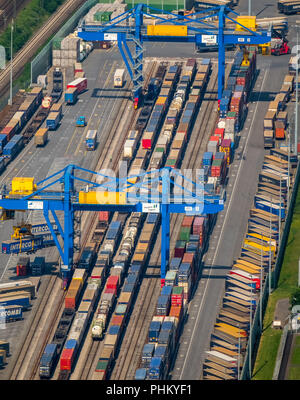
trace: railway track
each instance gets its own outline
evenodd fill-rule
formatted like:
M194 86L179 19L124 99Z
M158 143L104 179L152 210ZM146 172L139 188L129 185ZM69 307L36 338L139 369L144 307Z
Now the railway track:
M58 30L63 24L73 13L76 10L86 1L82 0L67 0L49 19L15 56L13 60L12 71L14 80L20 75L23 70L25 64L30 61L36 52L46 41L50 37L58 31ZM10 76L10 62L0 75L0 96L2 96L7 90L9 86Z
M64 299L66 292L61 291L61 281L56 275L44 280L47 289L33 319L27 338L22 346L12 373L9 379L39 379L38 369L39 365L39 361L46 343L48 342L56 327L63 309ZM89 167L93 170L108 167L109 160L112 160L114 166L117 167L117 155L120 155L122 151L122 145L126 139L124 135L123 141L114 134L118 126L121 126L121 121L129 101L125 97L120 106L120 111L112 126L109 126L109 118L107 118L103 131L102 138L105 146L101 149L99 145L99 151ZM93 231L96 220L96 213L86 213L86 216L82 222L83 232L82 248L84 248L91 239L89 234ZM45 306L50 300L56 298L56 305L49 310ZM107 117L113 112L117 106L118 101L115 101L112 108L108 109L109 103L107 105ZM115 145L118 140L121 146L118 154L114 153ZM131 116L130 121L136 113L131 107L128 112ZM53 288L56 287L57 295L53 297ZM47 323L42 317L43 314L48 316ZM80 254L78 254L74 261L78 261ZM38 344L34 348L34 343Z
M98 354L101 348L102 342L93 341L87 333L86 339L81 350L77 364L85 365L81 368L75 367L75 370L71 376L71 379L81 380L85 380L90 379L93 373L93 367L97 359ZM134 127L137 117L137 113L134 113L127 123L125 130L126 134L123 138L120 149L117 155L116 162L113 169L115 172L117 167L118 162L122 159L122 153L127 135L129 131ZM154 72L158 62L152 61L148 71L145 72L146 76L145 82L145 86L147 86ZM118 127L118 120L117 125Z
M138 367L141 357L142 350L145 343L150 322L154 313L157 300L159 295L160 283L160 253L161 243L158 239L154 246L153 253L140 288L130 320L128 324L119 355L111 375L112 380L134 379L135 371ZM217 72L214 67L206 90L208 93L201 105L200 110L196 119L190 140L187 146L184 159L182 163L182 168L200 168L200 152L204 152L209 137L204 133L212 131L215 121L212 117L215 105L217 82ZM181 215L173 215L171 218L171 224L170 228L171 236L171 249L172 247L172 242L176 241L182 217Z

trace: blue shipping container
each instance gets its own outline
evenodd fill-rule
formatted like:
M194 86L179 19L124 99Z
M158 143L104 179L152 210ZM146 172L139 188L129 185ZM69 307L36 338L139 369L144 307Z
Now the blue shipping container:
M18 305L12 304L14 305L4 305L0 302L0 325L6 322L9 322L13 320L18 320L22 319L22 312L23 306L22 304Z
M136 372L135 376L135 380L145 380L147 376L147 369L145 368L139 368L141 369L137 369Z

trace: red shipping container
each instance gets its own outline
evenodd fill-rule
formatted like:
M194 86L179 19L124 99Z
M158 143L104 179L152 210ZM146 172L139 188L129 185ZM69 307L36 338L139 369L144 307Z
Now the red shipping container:
M105 293L114 293L112 294L117 295L117 288L105 288L104 294Z
M300 143L297 143L297 153L300 153Z
M193 223L194 217L192 216L184 216L181 226L184 227L191 227Z
M225 129L223 128L216 128L215 131L214 136L218 136L222 138L220 139L223 139L225 133Z
M181 296L177 298L171 297L171 306L182 306L183 302L183 296Z
M75 354L74 349L63 349L60 361L60 370L66 370L71 371L74 358Z
M152 144L152 140L150 139L142 139L142 145L143 149L151 149Z
M108 222L109 218L109 211L100 211L98 214L98 218L100 222Z
M107 288L117 288L119 284L119 276L109 276L107 280L106 287Z
M218 136L211 136L210 139L210 141L217 141L218 145L220 142L220 137Z
M68 296L68 298L66 295L65 300L65 308L74 309L75 309L76 305L76 298L72 296Z

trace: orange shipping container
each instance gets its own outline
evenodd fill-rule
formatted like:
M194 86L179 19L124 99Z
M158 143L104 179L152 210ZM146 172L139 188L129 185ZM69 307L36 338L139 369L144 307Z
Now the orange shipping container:
M275 131L275 138L278 139L285 139L285 130L282 128L276 128Z

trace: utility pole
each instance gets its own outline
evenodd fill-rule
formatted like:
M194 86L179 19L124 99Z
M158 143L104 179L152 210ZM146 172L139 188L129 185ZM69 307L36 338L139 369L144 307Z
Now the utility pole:
M278 230L279 234L278 238L278 242L280 245L281 237L281 173L280 176L280 202L279 217L279 228Z
M11 28L11 52L10 56L11 60L10 65L10 97L8 103L8 105L12 106L12 73L13 55L13 33L14 19L12 19Z
M248 14L250 17L251 13L251 0L248 0Z

